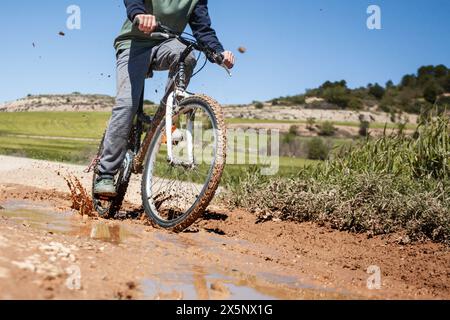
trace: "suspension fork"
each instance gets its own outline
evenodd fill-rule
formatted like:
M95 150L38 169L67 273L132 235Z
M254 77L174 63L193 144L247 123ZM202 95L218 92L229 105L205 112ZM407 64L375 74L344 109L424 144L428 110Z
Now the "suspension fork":
M173 135L172 133L174 112L178 106L179 100L192 96L185 91L180 89L175 89L168 97L166 105L166 112L165 116L166 122L165 121L166 127L165 129L167 141L167 160L170 164L175 165L180 165L189 167L193 167L195 163L194 160L194 149L193 136L195 116L195 112L191 110L188 114L187 121L186 136L188 160L187 162L181 162L174 157L173 152Z
M188 114L187 129L186 134L186 138L188 157L188 163L192 165L193 166L195 165L194 150L194 146L193 135L195 119L195 111L190 111Z
M173 156L173 149L172 128L173 122L172 120L175 108L178 104L179 98L183 99L192 95L186 92L187 87L186 68L185 60L194 49L194 45L189 44L180 56L178 64L178 70L167 89L166 93L160 104L140 149L133 162L133 172L138 173L142 173L144 160L150 146L151 141L156 133L158 127L165 115L166 121L166 131L168 151L168 161L172 164L178 165ZM189 164L180 164L191 167L195 166L194 157L193 135L195 115L188 118L187 137Z

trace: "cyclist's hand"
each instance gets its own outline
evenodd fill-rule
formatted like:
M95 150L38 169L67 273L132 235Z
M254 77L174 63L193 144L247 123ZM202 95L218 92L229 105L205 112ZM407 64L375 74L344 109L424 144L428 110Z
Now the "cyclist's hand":
M227 68L232 69L234 67L235 63L235 57L233 53L229 51L224 51L226 52L223 52L224 59L224 63Z
M147 34L149 34L155 31L158 25L157 22L156 17L152 15L146 14L140 14L135 16L135 18L139 19L139 27L138 25L139 30Z

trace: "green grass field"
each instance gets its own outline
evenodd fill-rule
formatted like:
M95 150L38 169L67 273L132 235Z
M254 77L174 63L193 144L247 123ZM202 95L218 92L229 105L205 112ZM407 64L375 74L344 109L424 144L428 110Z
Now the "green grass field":
M88 112L84 113L66 112L25 112L23 113L0 113L0 134L42 136L54 137L77 138L82 138L101 139L103 133L109 120L110 113L104 112Z
M0 154L17 156L43 160L55 161L85 165L94 157L97 151L99 141L106 127L110 114L106 112L73 113L69 112L38 112L36 113L0 113ZM281 157L279 165L279 176L295 175L305 165L313 164L316 162L303 159L288 157ZM244 176L249 169L249 165L239 165L229 164L226 169L224 180L231 181L239 177ZM76 139L94 139L91 141L81 141ZM260 163L257 167L268 167Z
M0 134L56 137L100 139L105 129L110 116L110 112L36 112L30 113L27 112L23 113L0 113ZM287 124L305 124L307 121L286 121L266 120L244 119L226 119L227 124L260 123L268 124L272 123ZM349 122L334 122L334 125L353 127L359 127L359 123ZM386 125L379 123L370 125L372 128L383 129ZM407 129L415 129L416 125L408 124ZM396 128L395 124L388 124L387 128Z
M109 112L28 112L23 113L0 113L0 154L21 156L31 158L81 164L87 164L96 153L98 143L106 127L110 116ZM297 173L300 167L316 163L312 161L290 157L280 157L280 175L291 175ZM230 176L241 175L248 169L248 165L228 165L227 172ZM247 120L239 119L228 119L227 123L290 123L294 124L297 122L279 121ZM341 144L346 142L336 138L335 144ZM93 139L86 141L80 141L75 139Z
M63 162L82 164L88 163L91 158L95 154L98 147L98 143L86 141L78 141L64 140L46 139L22 138L0 135L0 154L7 155L11 155L31 158L36 159Z

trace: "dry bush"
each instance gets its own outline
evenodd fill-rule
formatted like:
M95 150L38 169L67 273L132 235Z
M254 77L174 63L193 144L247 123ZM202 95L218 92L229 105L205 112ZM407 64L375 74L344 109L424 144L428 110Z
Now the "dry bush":
M289 221L314 221L341 230L356 232L368 232L377 235L399 232L406 232L412 240L430 239L437 242L450 243L450 159L449 118L437 118L421 125L415 138L408 138L401 135L381 138L377 140L367 140L362 146L353 146L337 157L318 166L305 168L298 176L290 179L283 178L269 179L253 173L242 179L239 185L232 188L229 205L246 208L258 214L260 220L278 218Z

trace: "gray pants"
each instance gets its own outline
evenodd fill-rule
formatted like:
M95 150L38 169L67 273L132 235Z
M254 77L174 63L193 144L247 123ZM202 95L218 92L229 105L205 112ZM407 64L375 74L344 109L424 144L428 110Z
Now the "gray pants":
M128 139L133 123L135 117L140 104L144 88L144 82L150 70L161 71L169 70L169 81L174 75L180 55L187 48L182 43L174 39L165 42L158 46L152 48L132 47L119 53L117 57L117 91L116 104L112 112L112 116L107 131L99 166L99 172L101 177L110 178L117 174L125 157ZM186 76L188 80L191 76L196 64L195 55L192 53L186 60Z

